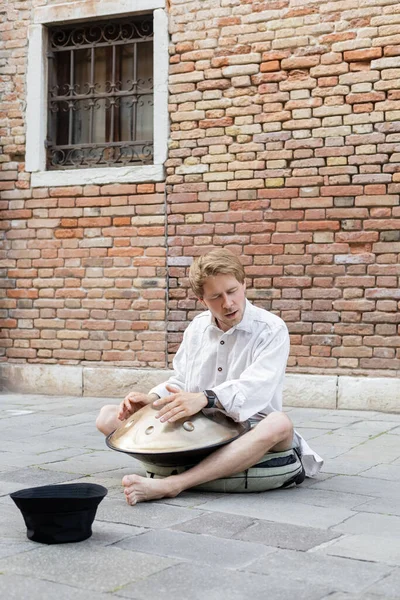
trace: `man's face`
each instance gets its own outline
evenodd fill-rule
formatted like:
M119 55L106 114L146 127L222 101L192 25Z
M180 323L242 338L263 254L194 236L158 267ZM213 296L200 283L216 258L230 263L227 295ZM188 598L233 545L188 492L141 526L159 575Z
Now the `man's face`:
M207 277L203 287L203 297L199 300L209 309L216 320L218 325L221 330L226 331L239 323L242 319L245 307L245 283L239 283L233 275L225 274L217 274L219 275Z

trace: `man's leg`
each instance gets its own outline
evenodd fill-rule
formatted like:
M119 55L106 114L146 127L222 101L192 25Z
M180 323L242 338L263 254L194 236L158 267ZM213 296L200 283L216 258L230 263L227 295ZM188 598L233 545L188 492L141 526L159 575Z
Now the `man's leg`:
M242 436L211 454L202 461L190 469L180 474L167 477L163 479L151 479L135 475L125 476L122 481L124 486L127 502L132 505L138 502L176 496L184 490L201 484L241 472L256 464L269 450L278 451L283 451L291 448L293 437L293 426L288 416L280 412L275 412L270 414L261 421L251 430Z
M96 420L96 426L98 430L106 436L110 434L118 428L124 423L117 418L119 409L119 405L104 405L101 409L99 414Z

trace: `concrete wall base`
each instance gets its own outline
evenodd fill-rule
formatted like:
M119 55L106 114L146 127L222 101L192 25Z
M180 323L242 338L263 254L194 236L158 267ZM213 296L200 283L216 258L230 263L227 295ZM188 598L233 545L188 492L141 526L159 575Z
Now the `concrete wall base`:
M168 370L119 368L115 367L95 367L58 365L2 363L0 367L0 382L2 391L21 393L55 395L106 397L122 398L131 390L146 392L156 384L166 380L173 371ZM400 412L400 378L385 378L338 376L325 376L302 374L287 374L284 389L284 406L336 409L372 410L390 412Z

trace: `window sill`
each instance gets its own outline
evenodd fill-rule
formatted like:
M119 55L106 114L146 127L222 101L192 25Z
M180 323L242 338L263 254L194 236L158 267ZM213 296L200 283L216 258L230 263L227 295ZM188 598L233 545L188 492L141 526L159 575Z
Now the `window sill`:
M123 167L79 169L74 169L54 171L36 171L31 173L31 185L33 188L42 187L62 187L74 185L80 185L126 183L159 182L164 181L165 177L163 164L150 165Z

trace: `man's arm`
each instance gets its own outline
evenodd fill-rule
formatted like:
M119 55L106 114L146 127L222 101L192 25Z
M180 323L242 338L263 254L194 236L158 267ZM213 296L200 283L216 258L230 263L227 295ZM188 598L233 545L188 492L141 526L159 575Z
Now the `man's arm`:
M133 391L128 394L120 404L118 413L117 418L122 421L126 419L133 414L145 406L152 403L160 397L156 394L152 393L148 394Z
M264 332L254 353L254 361L242 373L238 379L230 380L211 388L218 398L216 406L237 422L244 421L259 412L271 412L275 410L282 410L281 399L274 407L270 404L278 388L283 386L283 382L290 345L288 330L284 325L273 332ZM167 383L166 391L172 395L161 398L154 403L155 408L161 408L157 416L163 422L172 422L195 414L207 406L207 398L203 392L191 393L175 389Z
M154 402L154 408L160 408L159 412L156 416L162 423L167 421L171 423L183 418L187 418L201 411L207 404L207 398L203 392L193 393L177 390L173 387L166 384L166 388L170 395L159 399Z
M227 381L211 388L216 394L225 413L237 422L244 421L259 412L269 413L275 410L282 411L282 399L279 393L282 389L290 345L289 335L285 325L272 332L264 332L254 353L254 360L241 374L239 378ZM271 404L274 398L275 403Z

